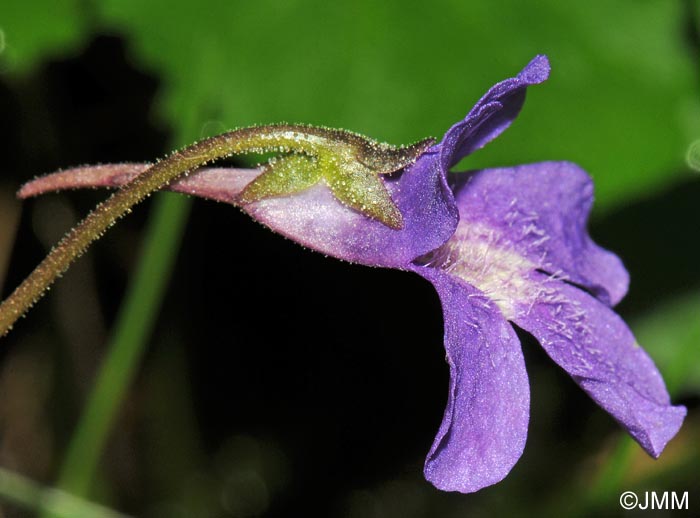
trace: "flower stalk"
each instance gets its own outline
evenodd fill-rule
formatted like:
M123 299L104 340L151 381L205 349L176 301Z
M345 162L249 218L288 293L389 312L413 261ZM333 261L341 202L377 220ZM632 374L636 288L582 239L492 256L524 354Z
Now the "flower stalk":
M236 154L249 153L282 153L303 157L313 175L311 181L304 177L302 181L284 174L290 162L290 155L278 161L271 160L255 191L240 193L251 200L258 200L272 196L279 196L305 189L322 180L326 182L341 202L393 228L400 228L403 223L399 212L377 175L393 172L413 162L433 141L426 140L407 147L395 147L373 141L355 133L311 126L282 124L243 128L205 139L179 151L149 168L96 207L86 218L69 232L36 268L0 306L0 336L7 334L19 317L35 304L55 280L96 240L113 224L148 196L209 162Z

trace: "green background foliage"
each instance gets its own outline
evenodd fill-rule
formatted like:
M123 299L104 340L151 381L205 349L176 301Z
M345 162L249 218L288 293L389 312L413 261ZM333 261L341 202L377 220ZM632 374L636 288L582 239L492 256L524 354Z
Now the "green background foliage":
M157 116L180 132L183 141L198 137L203 131L279 121L298 121L351 129L397 143L417 140L427 135L439 136L467 111L489 85L516 72L538 53L548 54L554 67L550 82L531 91L525 114L514 130L463 165L469 168L551 159L568 159L581 164L595 176L599 209L606 209L689 175L684 158L690 143L700 137L700 114L693 49L687 43L683 2L598 0L570 5L553 0L532 3L509 0L490 2L437 1L429 5L408 1L214 1L196 2L105 0L98 2L3 2L1 25L5 33L7 61L11 71L24 71L46 56L74 51L96 28L128 37L130 58L165 81L157 100Z

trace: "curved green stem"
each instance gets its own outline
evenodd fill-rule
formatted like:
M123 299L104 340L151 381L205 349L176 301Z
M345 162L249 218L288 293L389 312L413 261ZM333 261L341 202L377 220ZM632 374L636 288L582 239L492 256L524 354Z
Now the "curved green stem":
M24 281L0 306L0 336L5 335L19 318L38 300L58 276L116 221L147 196L208 162L239 153L303 153L318 159L327 175L329 185L346 183L340 178L344 175L350 179L350 185L334 193L341 201L394 228L401 227L400 214L389 197L364 200L358 196L370 196L376 190L356 189L366 184L369 176L394 171L414 161L433 141L427 140L406 148L397 148L384 144L380 144L350 132L300 125L285 124L244 128L203 140L179 151L145 171L98 206L79 224L71 230ZM352 178L360 180L353 184ZM386 221L381 215L386 212Z
M113 223L125 214L135 205L151 194L178 178L207 162L239 152L268 151L272 150L273 144L283 145L270 139L261 139L265 128L261 126L256 133L246 129L207 139L174 153L167 159L156 164L99 205L78 225L71 230L35 269L0 306L0 336L6 334L12 327L18 318L26 312L43 294L46 290L92 242L99 238Z

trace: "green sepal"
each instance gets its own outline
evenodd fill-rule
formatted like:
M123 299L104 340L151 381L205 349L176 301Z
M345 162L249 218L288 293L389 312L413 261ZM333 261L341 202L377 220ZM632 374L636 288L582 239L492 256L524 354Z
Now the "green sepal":
M246 204L266 198L294 194L302 191L318 183L322 177L322 172L314 158L304 155L293 154L271 159L263 168L263 173L245 187L238 197L238 202Z

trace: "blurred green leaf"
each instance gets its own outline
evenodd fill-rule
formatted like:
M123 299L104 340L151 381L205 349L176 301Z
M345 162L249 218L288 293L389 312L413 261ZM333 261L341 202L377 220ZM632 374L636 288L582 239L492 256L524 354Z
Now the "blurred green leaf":
M176 126L181 111L193 105L208 120L221 121L228 127L279 121L297 121L349 128L397 143L408 142L429 135L439 136L465 113L491 83L514 74L537 53L548 53L554 66L551 82L533 89L523 115L510 132L464 164L466 168L552 159L577 161L595 176L599 206L609 208L689 173L683 162L689 144L700 136L700 105L695 90L692 56L684 40L681 2L624 0L616 3L602 0L573 4L550 0L544 2L435 0L428 9L424 2L351 0L325 1L209 1L173 3L169 0L106 0L98 4L105 21L129 35L134 55L166 79L159 113Z
M578 161L596 178L599 210L614 206L690 174L683 160L691 143L700 137L700 103L694 90L693 56L685 35L682 2L624 0L617 2L602 0L573 4L550 0L530 4L515 0L436 0L428 8L424 2L391 0L376 3L369 0L286 0L173 2L169 0L36 1L4 0L0 15L8 61L19 69L31 66L42 53L59 53L79 42L86 7L105 29L128 35L132 57L164 79L158 114L176 130L176 140L207 133L212 124L227 127L282 121L304 122L344 127L396 143L413 141L428 135L438 136L463 115L491 84L515 73L537 53L548 53L554 66L551 81L532 90L524 114L512 130L462 165L466 168L513 164L547 159ZM193 126L182 129L182 113L197 113Z
M700 355L700 293L693 293L674 300L661 306L653 313L633 323L632 327L639 341L660 367L671 393L676 394L683 392L690 394L700 394L700 364L697 360Z
M18 0L4 0L0 4L0 61L12 73L25 72L48 56L63 56L67 52L77 49L82 42L87 32L84 16L85 3L78 0L33 0L29 2Z

